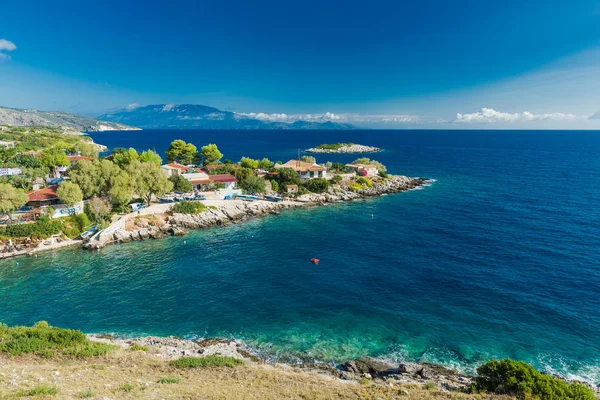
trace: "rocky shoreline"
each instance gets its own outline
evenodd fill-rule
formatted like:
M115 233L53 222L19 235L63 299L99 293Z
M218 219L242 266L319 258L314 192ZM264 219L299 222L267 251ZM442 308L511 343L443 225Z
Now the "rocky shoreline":
M99 335L91 334L86 336L91 340L117 345L124 348L129 348L135 345L146 346L152 349L160 358L175 359L183 356L202 357L212 355L231 357L243 360L250 364L259 363L267 363L280 368L296 367L308 372L314 372L344 381L362 382L366 379L375 383L396 384L435 385L440 391L460 391L469 387L473 381L473 377L439 365L424 363L412 363L406 362L394 363L370 357L363 357L337 365L333 363L317 362L309 362L297 364L271 363L262 358L242 341L233 339L215 338L203 338L196 340L188 340L174 336L166 337L158 337L152 336L127 339L113 337L109 335Z
M204 201L208 208L205 212L195 215L174 213L170 212L170 205L166 204L157 205L144 210L144 214L133 215L100 232L81 247L91 250L102 248L108 244L150 239L157 239L168 236L183 236L191 230L236 223L248 218L280 213L282 209L316 206L344 201L349 201L386 194L396 193L416 188L424 185L429 181L422 178L411 178L403 176L391 176L387 179L375 183L370 187L354 191L341 188L332 188L325 194L305 194L293 200L288 200L280 202L272 202L264 200L249 202L241 200L226 200Z
M347 154L370 153L382 152L382 149L377 147L355 144L345 144L340 147L336 149L328 148L323 148L317 147L306 149L305 152L310 153L317 153L340 154Z

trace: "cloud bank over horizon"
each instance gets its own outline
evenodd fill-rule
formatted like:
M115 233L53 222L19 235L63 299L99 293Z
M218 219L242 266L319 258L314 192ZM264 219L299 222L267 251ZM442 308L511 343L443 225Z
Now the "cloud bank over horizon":
M505 122L528 121L542 121L546 120L563 121L584 120L590 118L590 115L576 115L569 113L560 113L560 112L540 114L535 114L527 111L514 113L501 112L497 111L492 108L482 108L480 111L466 114L458 113L456 115L456 119L451 122L460 123L490 123Z

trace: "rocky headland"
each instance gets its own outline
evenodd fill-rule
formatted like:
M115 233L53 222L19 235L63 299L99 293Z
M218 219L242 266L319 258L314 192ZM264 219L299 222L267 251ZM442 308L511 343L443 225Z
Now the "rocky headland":
M376 147L357 144L350 144L340 143L342 144L326 145L320 145L316 147L310 148L305 150L305 152L310 153L347 154L372 153L381 152L383 149Z
M236 223L248 218L280 213L283 209L316 206L343 201L349 201L391 193L396 193L416 188L426 184L428 180L421 178L411 178L403 176L389 176L388 179L381 179L368 187L356 190L339 187L331 187L327 193L319 194L306 194L293 199L277 202L262 200L255 201L233 200L207 200L203 202L207 205L206 211L196 214L184 214L171 212L172 204L157 204L143 210L139 213L131 214L115 223L108 228L98 233L82 246L86 249L99 249L109 244L150 239L157 239L167 236L182 236L191 230Z

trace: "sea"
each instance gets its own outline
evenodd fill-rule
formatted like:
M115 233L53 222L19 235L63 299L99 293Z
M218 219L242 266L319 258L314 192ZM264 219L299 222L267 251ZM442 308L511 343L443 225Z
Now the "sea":
M363 355L395 361L434 362L469 373L490 359L509 358L525 361L546 372L600 385L600 131L397 130L299 131L230 131L146 130L92 133L94 141L112 147L151 148L162 154L173 139L182 139L198 146L215 142L226 158L237 162L242 156L284 161L296 158L299 151L323 143L351 142L381 147L383 152L369 156L385 164L390 173L433 179L427 187L402 193L315 208L291 210L238 224L195 231L186 236L109 246L97 252L71 249L0 261L0 321L8 325L31 324L43 319L56 326L74 328L90 333L108 333L127 337L144 335L239 338L267 359L295 363L319 361L335 364ZM316 155L317 161L352 162L358 155ZM320 259L318 266L310 262L313 257Z

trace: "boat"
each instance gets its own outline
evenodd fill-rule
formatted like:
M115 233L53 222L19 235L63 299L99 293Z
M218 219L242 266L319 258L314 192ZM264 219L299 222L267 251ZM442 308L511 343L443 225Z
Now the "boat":
M158 197L159 202L164 203L171 203L175 202L175 199L172 197Z
M269 195L265 195L264 198L271 201L279 202L285 200L282 198L277 196Z
M191 195L185 195L184 194L183 199L187 201L192 201L197 200L196 197L197 196Z
M252 195L237 195L236 198L237 198L248 201L256 201L260 199L258 196Z
M206 199L205 195L196 195L194 198L194 200L206 200Z
M92 236L98 231L98 227L97 226L93 226L88 230L84 232L80 235L81 239L86 240Z
M313 258L310 260L313 264L318 265L320 260L316 258Z

